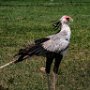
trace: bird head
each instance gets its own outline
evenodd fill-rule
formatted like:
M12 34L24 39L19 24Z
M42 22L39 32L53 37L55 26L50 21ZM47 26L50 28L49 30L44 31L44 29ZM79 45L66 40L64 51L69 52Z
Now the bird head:
M68 24L74 20L69 16L65 15L63 16L55 23L54 22L54 26L57 30L60 26L61 27L62 24Z
M69 16L65 15L66 16L62 16L60 20L61 24L68 24L74 20Z

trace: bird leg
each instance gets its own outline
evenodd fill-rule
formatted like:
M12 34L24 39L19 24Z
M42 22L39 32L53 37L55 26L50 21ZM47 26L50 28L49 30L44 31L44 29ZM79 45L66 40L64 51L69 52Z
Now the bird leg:
M53 61L53 58L49 56L48 58L47 56L46 64L46 68L45 69L47 76L48 88L48 90L52 90L50 88L51 85L50 80L50 73L51 65Z
M57 82L58 74L57 74L53 72L52 74L51 81L52 79L51 86L51 90L56 90L56 86Z
M50 90L56 90L57 79L58 77L58 72L59 66L63 56L58 54L57 54L55 58L54 68L53 71L54 71L52 75L52 84L51 82L52 89Z

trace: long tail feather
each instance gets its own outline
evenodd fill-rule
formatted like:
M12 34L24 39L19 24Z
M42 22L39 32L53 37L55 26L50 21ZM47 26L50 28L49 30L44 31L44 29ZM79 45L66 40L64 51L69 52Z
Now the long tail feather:
M12 59L14 60L10 62L5 64L5 65L0 66L0 69L2 69L14 63L17 63L26 59L34 55L39 55L41 53L42 49L43 48L39 45L33 44L35 45L30 45L30 46L23 48L25 49L20 49L18 53L13 57L17 59Z
M41 50L41 46L39 45L32 45L23 49L18 50L20 51L14 56L18 58L17 59L15 62L16 63L22 61L27 58L32 56L35 55L39 54Z
M15 62L17 61L15 60L12 61L1 66L0 65L0 69L2 69L14 63Z

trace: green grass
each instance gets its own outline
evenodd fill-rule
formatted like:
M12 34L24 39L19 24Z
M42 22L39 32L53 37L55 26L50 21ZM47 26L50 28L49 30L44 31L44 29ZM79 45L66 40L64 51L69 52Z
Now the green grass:
M55 0L52 2L49 0L1 0L0 3L0 65L2 65L12 60L14 54L21 48L29 42L29 43L33 42L34 39L44 37L51 34L56 33L57 31L53 29L52 24L57 20L63 15L69 15L73 17L74 21L72 25L71 24L72 32L71 44L67 54L62 61L59 72L58 84L59 90L90 90L90 1L88 0ZM2 70L0 70L0 85L5 88L7 88L10 90L47 90L47 85L46 76L39 71L40 66L45 66L45 58L39 57L40 58L35 57L28 60L22 62L16 65L12 65Z

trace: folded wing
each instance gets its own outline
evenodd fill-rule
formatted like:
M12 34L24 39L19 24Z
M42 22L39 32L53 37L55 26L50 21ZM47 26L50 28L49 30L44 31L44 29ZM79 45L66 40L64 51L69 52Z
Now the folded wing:
M55 41L51 39L43 43L43 45L42 45L44 49L45 49L51 52L56 52L56 53L65 51L68 47L69 46L69 42L66 40L61 39L59 40L55 40Z

